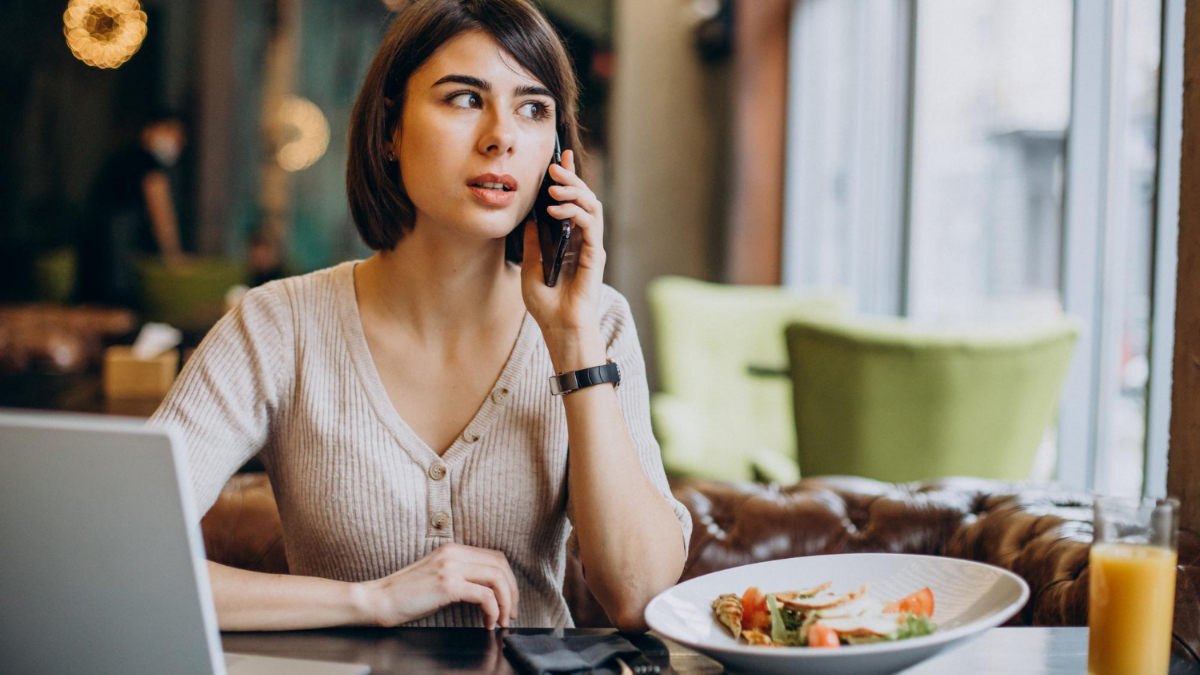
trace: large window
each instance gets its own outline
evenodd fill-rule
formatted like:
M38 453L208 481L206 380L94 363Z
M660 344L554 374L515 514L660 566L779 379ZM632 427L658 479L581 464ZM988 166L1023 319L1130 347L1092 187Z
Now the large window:
M1063 311L1080 319L1083 330L1065 390L1056 431L1048 436L1034 477L1117 494L1160 493L1165 449L1164 348L1151 328L1173 310L1174 251L1168 246L1172 184L1161 172L1160 143L1177 143L1179 73L1173 64L1176 31L1162 35L1163 11L1182 14L1182 0L798 0L793 18L784 279L794 287L848 288L862 311L904 315L926 322L1014 322Z
M1072 8L1070 0L921 0L917 3L912 121L910 253L907 313L914 318L931 320L956 319L994 311L1006 312L1058 304L1062 229L1062 179L1066 137L1070 111Z

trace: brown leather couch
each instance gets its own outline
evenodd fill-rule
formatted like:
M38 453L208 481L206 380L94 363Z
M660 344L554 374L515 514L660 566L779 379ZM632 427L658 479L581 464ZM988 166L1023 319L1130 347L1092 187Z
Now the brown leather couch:
M1008 625L1081 626L1087 624L1088 549L1091 536L1091 496L1059 489L962 478L896 486L858 477L810 478L788 487L697 480L674 482L672 491L690 510L694 523L684 580L721 569L773 559L833 553L890 552L949 556L994 564L1019 574L1031 585L1031 600ZM262 472L235 475L201 524L209 559L244 569L282 573L288 572L278 513L268 480ZM1200 537L1186 531L1180 535L1174 630L1174 650L1196 664L1200 641ZM563 590L578 626L608 626L607 617L588 591L578 562L570 558Z

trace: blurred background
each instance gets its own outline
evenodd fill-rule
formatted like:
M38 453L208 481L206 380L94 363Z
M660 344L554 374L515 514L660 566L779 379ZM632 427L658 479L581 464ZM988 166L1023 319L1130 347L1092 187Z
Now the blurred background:
M537 0L567 42L581 81L586 180L606 204L608 282L631 300L649 368L655 429L671 474L788 482L810 475L846 473L899 481L955 475L1046 481L1117 494L1164 493L1173 323L1183 0ZM377 0L63 0L6 6L7 36L0 47L0 385L0 405L148 415L198 340L246 286L367 256L350 220L344 191L347 121L358 87L396 6ZM120 352L149 320L181 329L181 347L167 356ZM97 232L125 232L118 247ZM129 222L149 218L149 236Z

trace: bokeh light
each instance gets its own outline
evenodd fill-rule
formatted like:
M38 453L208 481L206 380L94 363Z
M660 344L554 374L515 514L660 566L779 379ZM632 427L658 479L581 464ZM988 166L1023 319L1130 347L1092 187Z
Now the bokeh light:
M74 56L90 66L109 69L118 67L127 61L141 46L147 32L146 16L137 0L71 0L63 16L66 41Z
M321 111L312 101L299 97L288 97L281 105L278 116L277 137L280 141L276 156L279 165L285 170L291 172L302 170L316 162L326 151L330 137L330 129L325 117Z

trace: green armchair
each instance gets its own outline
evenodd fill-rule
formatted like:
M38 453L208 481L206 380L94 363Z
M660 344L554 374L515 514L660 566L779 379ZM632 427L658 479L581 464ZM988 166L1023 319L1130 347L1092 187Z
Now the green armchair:
M759 372L785 371L787 360L782 328L795 319L841 314L846 303L843 295L802 295L776 287L728 286L679 277L661 277L648 284L648 294L654 322L661 391L651 397L652 422L661 445L664 465L671 474L729 480L763 478L789 484L799 479L790 387L786 377L755 375Z
M974 330L922 327L901 319L856 319L849 321L799 320L785 330L791 370L800 468L807 475L856 475L895 483L962 475L1008 480L1027 480L1042 436L1054 417L1078 330L1074 321L1061 317L1020 328Z
M135 263L140 277L142 309L148 320L165 322L183 330L206 331L225 313L225 296L231 287L246 283L248 275L245 264L220 258L193 258L182 268L172 269L156 259L142 258Z

